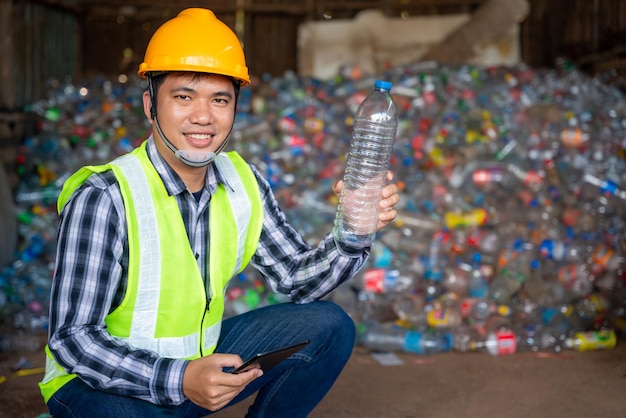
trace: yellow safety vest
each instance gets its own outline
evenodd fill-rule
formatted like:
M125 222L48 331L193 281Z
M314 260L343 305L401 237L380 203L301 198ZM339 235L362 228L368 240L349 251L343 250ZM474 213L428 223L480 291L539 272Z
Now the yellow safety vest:
M136 348L148 349L168 358L192 359L213 353L219 336L224 308L224 291L229 279L243 270L256 250L263 223L263 208L258 184L250 167L236 152L222 153L216 157L215 164L232 189L220 184L211 199L209 212L210 238L209 269L211 295L208 307L204 282L189 242L179 208L174 196L169 195L159 175L149 160L144 143L139 148L105 165L83 167L66 181L57 203L60 212L73 193L91 174L112 169L119 183L125 206L129 245L129 268L126 292L121 304L105 318L108 332ZM46 403L60 387L77 376L64 371L54 359L46 345L46 374L39 385Z

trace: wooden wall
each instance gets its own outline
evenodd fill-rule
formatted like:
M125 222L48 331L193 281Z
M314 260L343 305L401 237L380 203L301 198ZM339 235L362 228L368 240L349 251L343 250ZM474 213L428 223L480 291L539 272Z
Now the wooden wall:
M0 90L0 163L7 163L14 160L15 151L20 140L28 134L28 130L32 125L29 115L24 111L24 107L36 100L44 99L51 82L67 79L75 79L79 74L80 59L79 54L80 36L77 16L71 11L58 5L55 6L39 2L0 0L0 82L2 86Z
M526 63L532 66L552 67L557 57L567 57L588 73L594 73L612 70L615 74L615 82L626 90L626 84L622 78L626 78L626 0L530 0L530 12L522 27L522 55Z
M418 15L470 12L480 4L481 0L362 1L276 0L254 0L231 2L215 0L203 3L204 7L212 8L220 19L236 30L243 42L249 67L252 74L259 75L266 73L276 77L288 70L297 71L297 36L298 26L307 20L340 19L350 19L363 9L374 8L382 10L387 16ZM163 13L155 12L154 7L138 8L136 15L120 18L113 15L86 14L81 19L83 42L81 66L85 74L104 73L115 74L121 70L120 65L123 49L130 48L134 53L133 62L124 61L123 68L137 68L151 34L160 24L186 7L185 2L178 2L177 6L164 8ZM98 40L104 47L96 49L92 47ZM111 52L104 55L103 51Z
M77 17L67 9L52 5L22 1L2 1L0 5L3 14L10 17L4 30L8 29L9 42L1 47L0 51L4 64L11 66L11 71L3 74L3 85L11 84L11 91L0 92L0 109L9 110L16 110L35 99L44 97L49 81L76 77L80 72L80 59L79 55L80 35Z

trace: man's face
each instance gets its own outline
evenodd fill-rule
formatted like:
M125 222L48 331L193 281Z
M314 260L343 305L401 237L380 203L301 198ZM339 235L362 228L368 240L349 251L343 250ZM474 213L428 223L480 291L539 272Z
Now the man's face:
M210 74L184 73L172 73L167 75L157 92L157 118L163 133L177 149L206 152L215 152L226 139L234 122L235 108L235 91L231 80L227 77ZM153 130L156 140L157 147L166 160L176 167L182 164L158 137L158 132ZM150 119L150 99L147 91L144 95L144 111Z

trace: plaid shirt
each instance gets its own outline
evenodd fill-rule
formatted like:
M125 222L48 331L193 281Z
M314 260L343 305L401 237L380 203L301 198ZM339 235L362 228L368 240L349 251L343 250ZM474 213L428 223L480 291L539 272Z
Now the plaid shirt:
M72 196L60 215L56 264L51 295L49 346L59 364L71 373L76 373L92 387L118 394L137 397L158 404L180 404L185 400L182 390L183 374L188 361L160 357L148 350L134 350L107 332L104 319L121 301L124 295L129 264L127 227L124 206L118 183L110 170L101 174L93 174ZM287 294L296 303L305 303L319 299L355 274L367 258L369 251L361 251L350 254L337 248L331 234L326 235L316 248L311 248L287 222L285 215L279 208L268 183L253 166L261 192L264 208L263 228L257 250L250 264L260 271L273 291ZM192 249L196 255L205 283L209 281L205 267L209 256L209 236L208 213L210 199L219 182L229 187L213 164L209 166L203 192L198 200L190 193L181 179L158 154L152 136L147 145L148 155L162 179L168 192L176 197Z

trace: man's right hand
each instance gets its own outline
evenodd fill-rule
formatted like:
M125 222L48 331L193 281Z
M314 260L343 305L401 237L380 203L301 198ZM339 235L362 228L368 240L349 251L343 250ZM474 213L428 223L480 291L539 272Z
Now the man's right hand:
M183 392L185 396L197 405L211 411L216 411L225 406L233 399L251 382L263 374L262 370L257 368L237 374L223 372L223 368L230 367L238 367L244 363L237 354L213 354L208 356L190 361L185 371L183 379Z

